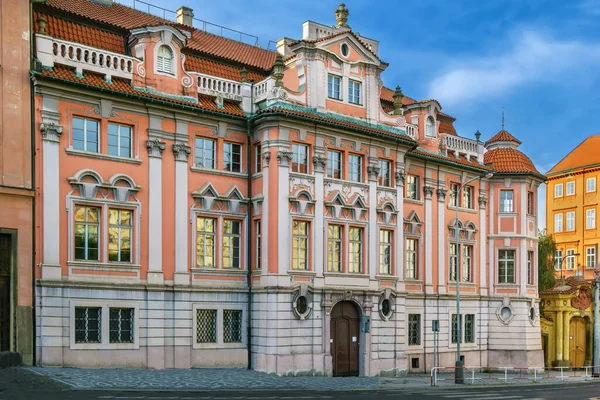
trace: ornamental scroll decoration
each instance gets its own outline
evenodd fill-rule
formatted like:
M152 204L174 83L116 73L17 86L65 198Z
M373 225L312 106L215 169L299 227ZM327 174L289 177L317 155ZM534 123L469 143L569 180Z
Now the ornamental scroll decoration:
M587 286L580 287L578 296L571 299L571 306L582 311L586 309L591 305L592 298L591 289Z

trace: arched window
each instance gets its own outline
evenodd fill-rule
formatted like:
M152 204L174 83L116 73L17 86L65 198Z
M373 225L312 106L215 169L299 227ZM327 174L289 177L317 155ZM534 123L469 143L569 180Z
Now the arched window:
M174 74L173 59L173 53L171 49L165 45L161 45L158 50L157 61L157 68L158 72L161 72L170 74Z
M430 116L431 117L427 117L426 121L425 132L426 137L435 137L435 124L434 119Z

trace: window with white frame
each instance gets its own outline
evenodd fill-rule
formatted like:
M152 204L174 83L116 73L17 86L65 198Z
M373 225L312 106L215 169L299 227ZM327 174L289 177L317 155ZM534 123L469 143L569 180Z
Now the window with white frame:
M223 222L223 268L234 268L238 269L241 267L240 262L240 252L241 230L241 222L237 220L231 220L225 219Z
M472 186L465 186L462 191L463 198L462 205L464 208L473 209L474 207L473 197L474 189Z
M561 183L559 184L555 184L554 187L554 197L556 198L563 197L563 184Z
M328 247L327 270L329 272L341 272L342 254L342 227L338 225L328 225Z
M74 254L75 260L95 261L99 261L99 246L100 208L90 206L76 205L74 216L74 240Z
M421 314L408 314L408 346L421 345Z
M131 263L131 248L132 226L132 218L133 212L128 210L109 208L109 215L108 242L108 251L109 261L114 262L120 262Z
M515 250L499 250L498 267L498 283L504 284L511 283L515 283Z
M363 157L359 155L354 154L350 154L348 158L348 179L352 181L359 182L363 182Z
M134 343L134 308L109 308L109 343Z
M355 227L350 227L349 232L349 249L348 272L351 273L362 273L362 259L363 253L362 249L363 235L363 228Z
M563 251L561 250L556 250L555 255L555 270L559 270L562 269L563 257Z
M562 232L563 230L563 215L562 213L558 213L554 215L554 232L557 233Z
M232 172L241 172L242 159L242 146L236 143L224 142L224 170Z
M132 147L132 129L130 126L110 123L108 125L108 154L123 157L131 157L132 153L131 151Z
M342 170L342 153L338 151L328 150L327 157L328 158L327 163L327 176L331 178L338 179L343 179Z
M411 238L407 238L405 243L406 247L405 255L406 261L406 279L418 279L418 240Z
M586 212L586 229L595 229L596 227L595 214L596 209L587 209Z
M334 99L341 100L341 77L333 75L328 75L328 97Z
M199 137L197 136L195 146L195 165L199 167L214 169L215 167L215 153L216 151L215 140Z
M451 183L450 188L449 205L454 207L458 206L458 198L457 198L460 185L455 183Z
M566 212L566 231L574 231L575 229L575 212L573 211L568 211L570 212Z
M350 103L357 104L361 104L361 83L356 81L350 80L348 82L348 100Z
M586 268L595 268L596 262L596 260L595 247L587 247L586 250Z
M435 123L434 118L430 116L426 118L425 125L425 136L428 137L435 137Z
M405 197L409 199L418 200L419 198L419 177L414 175L407 175L406 178L406 192Z
M99 151L99 122L96 120L78 117L74 117L72 121L73 149L82 151L98 153Z
M450 263L449 280L452 281L456 281L457 277L456 275L457 273L457 267L458 263L457 254L457 244L455 243L450 243L450 249L449 247L450 255Z
M566 194L567 196L571 195L575 195L575 181L568 181L566 184Z
M257 144L255 147L255 173L260 173L262 170L262 148L261 144Z
M261 255L262 249L262 231L261 220L257 220L256 223L256 267L257 269L261 269L262 265L262 253Z
M597 191L596 190L596 177L586 178L586 192L588 193Z
M101 343L101 339L102 323L101 324L102 310L100 307L75 307L75 343Z
M308 165L309 149L307 145L295 143L292 146L292 172L300 173L309 174Z
M309 223L306 221L293 220L292 243L292 270L308 270L308 256L309 234Z
M575 250L573 249L567 249L566 252L566 258L565 256L566 262L566 269L567 269L571 270L575 268Z
M387 160L379 160L378 185L388 187L392 186L391 185L391 162Z
M513 212L513 191L511 190L501 190L500 193L500 212Z
M527 284L531 285L533 284L534 274L534 252L532 251L528 251L527 254Z
M473 250L473 246L467 245L462 245L462 256L461 265L462 263L461 280L464 282L472 282L472 275L473 267L472 269Z
M165 45L161 45L158 50L157 57L157 71L160 72L170 74L174 74L174 57L173 52L170 47Z
M383 275L387 274L391 274L392 253L392 230L385 230L381 229L379 233L379 245L380 249L379 266L379 273Z
M216 220L212 218L199 217L197 218L196 233L196 264L198 267L209 268L215 268L215 230Z

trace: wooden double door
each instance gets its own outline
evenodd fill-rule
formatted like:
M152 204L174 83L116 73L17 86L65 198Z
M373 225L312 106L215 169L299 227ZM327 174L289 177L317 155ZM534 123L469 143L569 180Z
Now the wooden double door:
M360 315L355 305L351 302L343 301L334 306L331 313L331 323L330 330L331 334L330 349L333 360L333 376L359 376L359 355L360 333Z
M569 349L569 359L573 367L581 367L585 365L586 351L586 323L584 318L578 317L573 317L570 321L569 340L570 338Z
M0 351L10 351L10 333L11 311L11 272L12 250L12 235L2 233L0 236Z

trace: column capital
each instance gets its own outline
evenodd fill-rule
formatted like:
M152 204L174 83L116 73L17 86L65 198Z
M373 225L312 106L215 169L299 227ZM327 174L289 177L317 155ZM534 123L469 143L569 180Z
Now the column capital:
M58 143L63 132L63 127L53 122L41 122L40 125L40 130L42 134L43 140L48 141L56 142Z
M187 144L179 143L174 143L172 147L173 152L175 156L175 160L178 161L185 162L187 163L189 155L191 154L191 147L186 145Z
M423 190L425 196L425 200L431 200L434 190L435 190L433 186L425 186L424 185Z
M405 172L401 170L402 171L396 171L395 176L396 181L396 185L399 186L403 187L405 183L405 180L406 176Z
M379 166L373 165L369 165L367 168L368 179L371 181L376 181L378 177L380 170Z
M289 167L289 163L292 161L292 157L293 153L289 151L278 151L277 155L278 163L281 166Z
M162 153L166 148L166 143L161 141L157 138L154 139L148 140L146 142L146 146L148 151L149 157L162 158Z
M436 192L438 199L439 202L444 202L447 192L448 192L447 189L439 188L436 191Z
M269 148L268 148L262 153L262 157L264 162L264 166L267 167L269 166L270 162L271 154Z
M479 196L478 199L479 205L481 209L486 209L487 204L488 202L488 198L485 196Z
M312 159L314 167L315 172L319 172L323 173L325 170L327 162L327 158L321 155L314 155Z

